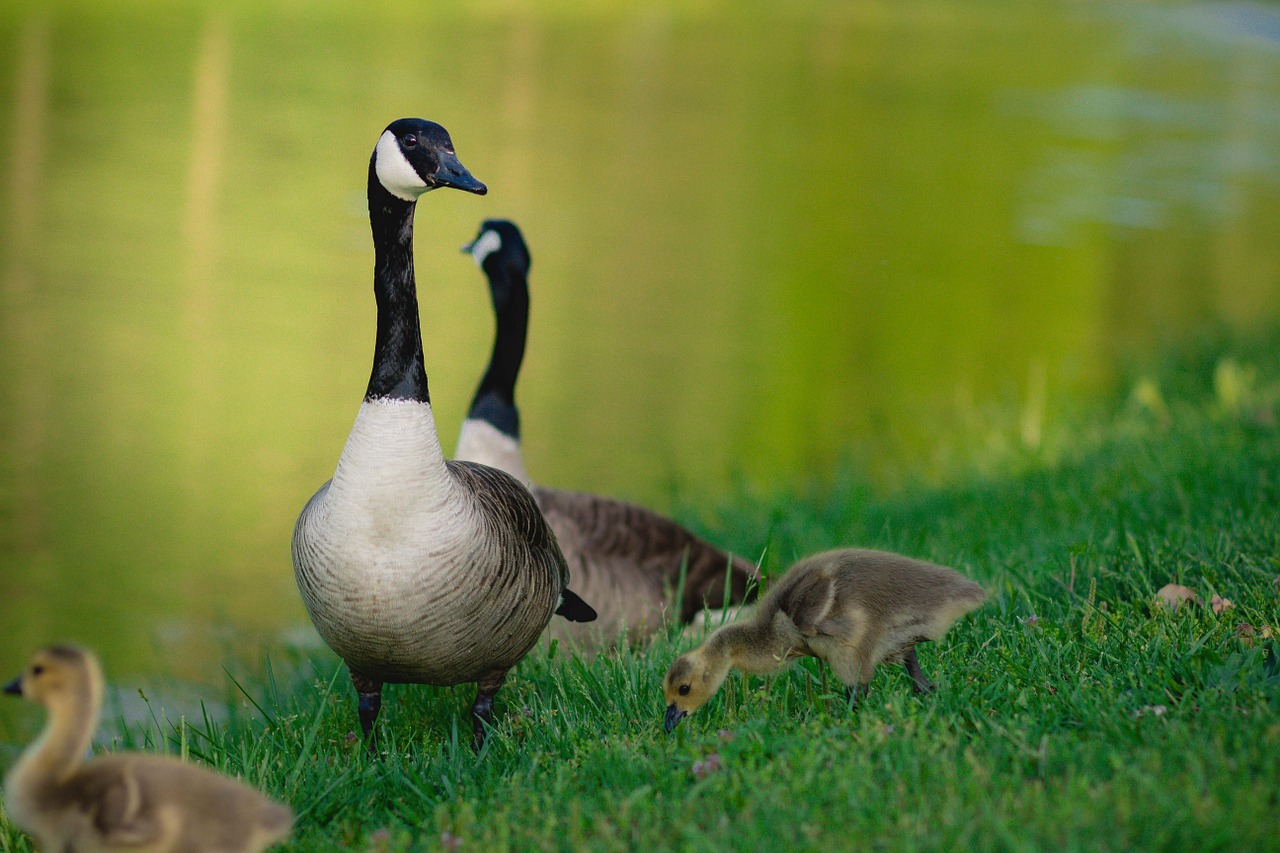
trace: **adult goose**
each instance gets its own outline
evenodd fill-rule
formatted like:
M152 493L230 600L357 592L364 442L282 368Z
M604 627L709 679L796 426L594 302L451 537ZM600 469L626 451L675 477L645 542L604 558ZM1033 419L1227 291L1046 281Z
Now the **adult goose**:
M672 593L683 585L682 596L674 610L680 621L689 622L706 606L718 607L754 598L758 574L754 564L718 549L667 518L634 504L595 495L540 486L531 488L571 568L576 589L601 615L593 625L567 625L556 619L549 628L551 635L588 649L617 637L624 628L633 641L647 637L660 627ZM508 220L485 220L475 240L463 247L487 276L496 320L493 351L459 435L455 457L501 468L526 483L530 480L521 455L519 415L513 396L525 349L529 308L528 276L532 258L518 226Z
M486 188L461 165L445 128L420 118L391 122L378 141L368 168L368 205L375 252L374 289L377 307L377 327L372 370L366 393L332 479L320 488L302 510L293 535L292 552L296 579L308 613L323 639L346 663L358 695L358 720L372 752L383 683L478 684L473 713L473 745L479 750L492 717L493 699L511 669L534 644L555 612L574 620L594 619L594 612L567 588L569 573L563 556L527 487L506 473L477 463L445 461L434 422L423 359L413 260L413 223L417 198L442 186L484 195Z

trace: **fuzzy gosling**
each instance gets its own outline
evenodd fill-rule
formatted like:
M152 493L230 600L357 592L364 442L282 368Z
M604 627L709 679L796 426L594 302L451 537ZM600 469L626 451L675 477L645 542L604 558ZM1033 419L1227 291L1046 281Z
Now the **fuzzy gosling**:
M25 752L4 779L5 806L13 823L33 836L41 849L52 851L190 851L194 853L238 853L260 851L289 835L292 812L243 783L171 757L126 753L111 754L83 762L99 718L104 686L102 671L93 653L77 647L59 644L37 652L22 675L3 688L5 694L21 696L45 706L49 718L41 737Z
M665 677L666 729L671 732L683 717L705 704L721 687L730 669L756 674L775 674L803 656L814 656L827 662L855 701L866 693L876 666L883 661L903 662L918 694L934 688L921 670L914 646L920 642L939 639L956 620L981 604L986 595L981 587L951 569L888 552L863 549L841 549L814 555L797 563L759 602L751 616L720 628L701 646L675 660Z

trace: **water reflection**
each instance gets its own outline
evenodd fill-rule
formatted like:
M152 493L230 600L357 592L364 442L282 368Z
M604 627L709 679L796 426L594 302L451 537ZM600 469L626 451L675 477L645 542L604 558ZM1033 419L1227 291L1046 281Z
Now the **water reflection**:
M361 196L369 147L389 118L420 114L444 122L490 197L427 197L418 224L426 358L442 433L450 443L488 351L491 323L483 279L456 249L487 215L517 219L534 251L532 333L520 392L530 467L542 481L666 504L673 483L689 505L720 493L735 473L765 485L819 476L854 445L879 480L926 467L947 430L994 396L1016 397L1023 409L1022 440L1033 443L1066 397L1106 389L1116 353L1218 319L1245 325L1280 316L1275 13L1255 6L1083 7L940 4L809 4L745 17L715 6L651 5L644 10L465 15L451 10L246 8L233 11L77 9L0 12L0 138L4 147L0 368L0 660L22 661L35 643L70 635L99 647L116 673L161 669L216 682L217 644L167 652L153 643L160 623L233 625L240 638L269 638L303 619L288 561L289 532L300 505L331 472L366 382L372 343L371 254ZM761 539L724 544L758 554Z

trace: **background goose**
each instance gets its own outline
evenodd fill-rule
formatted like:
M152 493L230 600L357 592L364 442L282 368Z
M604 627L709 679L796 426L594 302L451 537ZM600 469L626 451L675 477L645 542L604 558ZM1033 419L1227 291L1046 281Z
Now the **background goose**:
M15 824L33 836L43 850L56 851L138 850L243 853L262 850L290 833L292 813L243 783L171 757L120 752L84 762L99 716L104 688L102 672L92 652L65 644L38 651L22 675L4 688L6 694L22 696L44 706L49 714L45 730L8 773L4 785L6 810Z
M620 500L535 485L531 488L572 570L575 588L601 615L591 626L551 622L551 634L587 646L614 639L625 625L632 640L646 637L660 626L671 594L679 587L681 571L686 565L683 592L675 611L681 621L688 622L705 606L722 607L728 580L728 603L735 604L754 596L758 573L754 564L716 548L669 519L647 509ZM526 483L530 480L521 455L519 417L513 394L525 348L529 308L528 274L532 257L518 227L508 220L485 220L475 240L463 248L487 275L496 319L493 353L460 432L455 457L501 468Z
M917 693L933 690L918 662L915 646L920 642L939 639L956 619L980 605L986 596L982 588L954 570L893 553L863 549L843 549L822 553L798 562L764 596L749 617L718 629L703 645L675 660L664 679L664 692L667 702L666 727L669 732L684 716L702 706L719 689L731 668L754 674L774 674L803 656L815 656L827 662L855 700L866 691L877 665L886 660L904 663Z
M571 619L591 620L595 613L567 589L568 567L528 489L503 471L477 464L445 461L434 423L423 360L413 260L413 222L417 198L434 187L451 187L483 195L487 189L460 164L445 128L421 119L401 119L389 125L377 143L368 169L368 202L375 252L376 342L370 382L333 477L306 504L296 524L292 550L297 583L310 616L323 639L346 662L359 696L359 719L371 749L384 681L447 685L476 682L479 690L473 707L475 747L481 746L494 699L508 672L534 644L555 611Z

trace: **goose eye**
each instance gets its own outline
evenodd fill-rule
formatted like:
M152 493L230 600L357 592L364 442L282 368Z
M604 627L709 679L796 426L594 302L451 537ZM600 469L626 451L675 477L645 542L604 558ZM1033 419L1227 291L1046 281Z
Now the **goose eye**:
M418 138L413 134L406 134L402 139L402 143L405 148L413 148L417 146L418 142Z
M690 690L690 684L682 684L678 689L678 693L683 696L688 694Z

